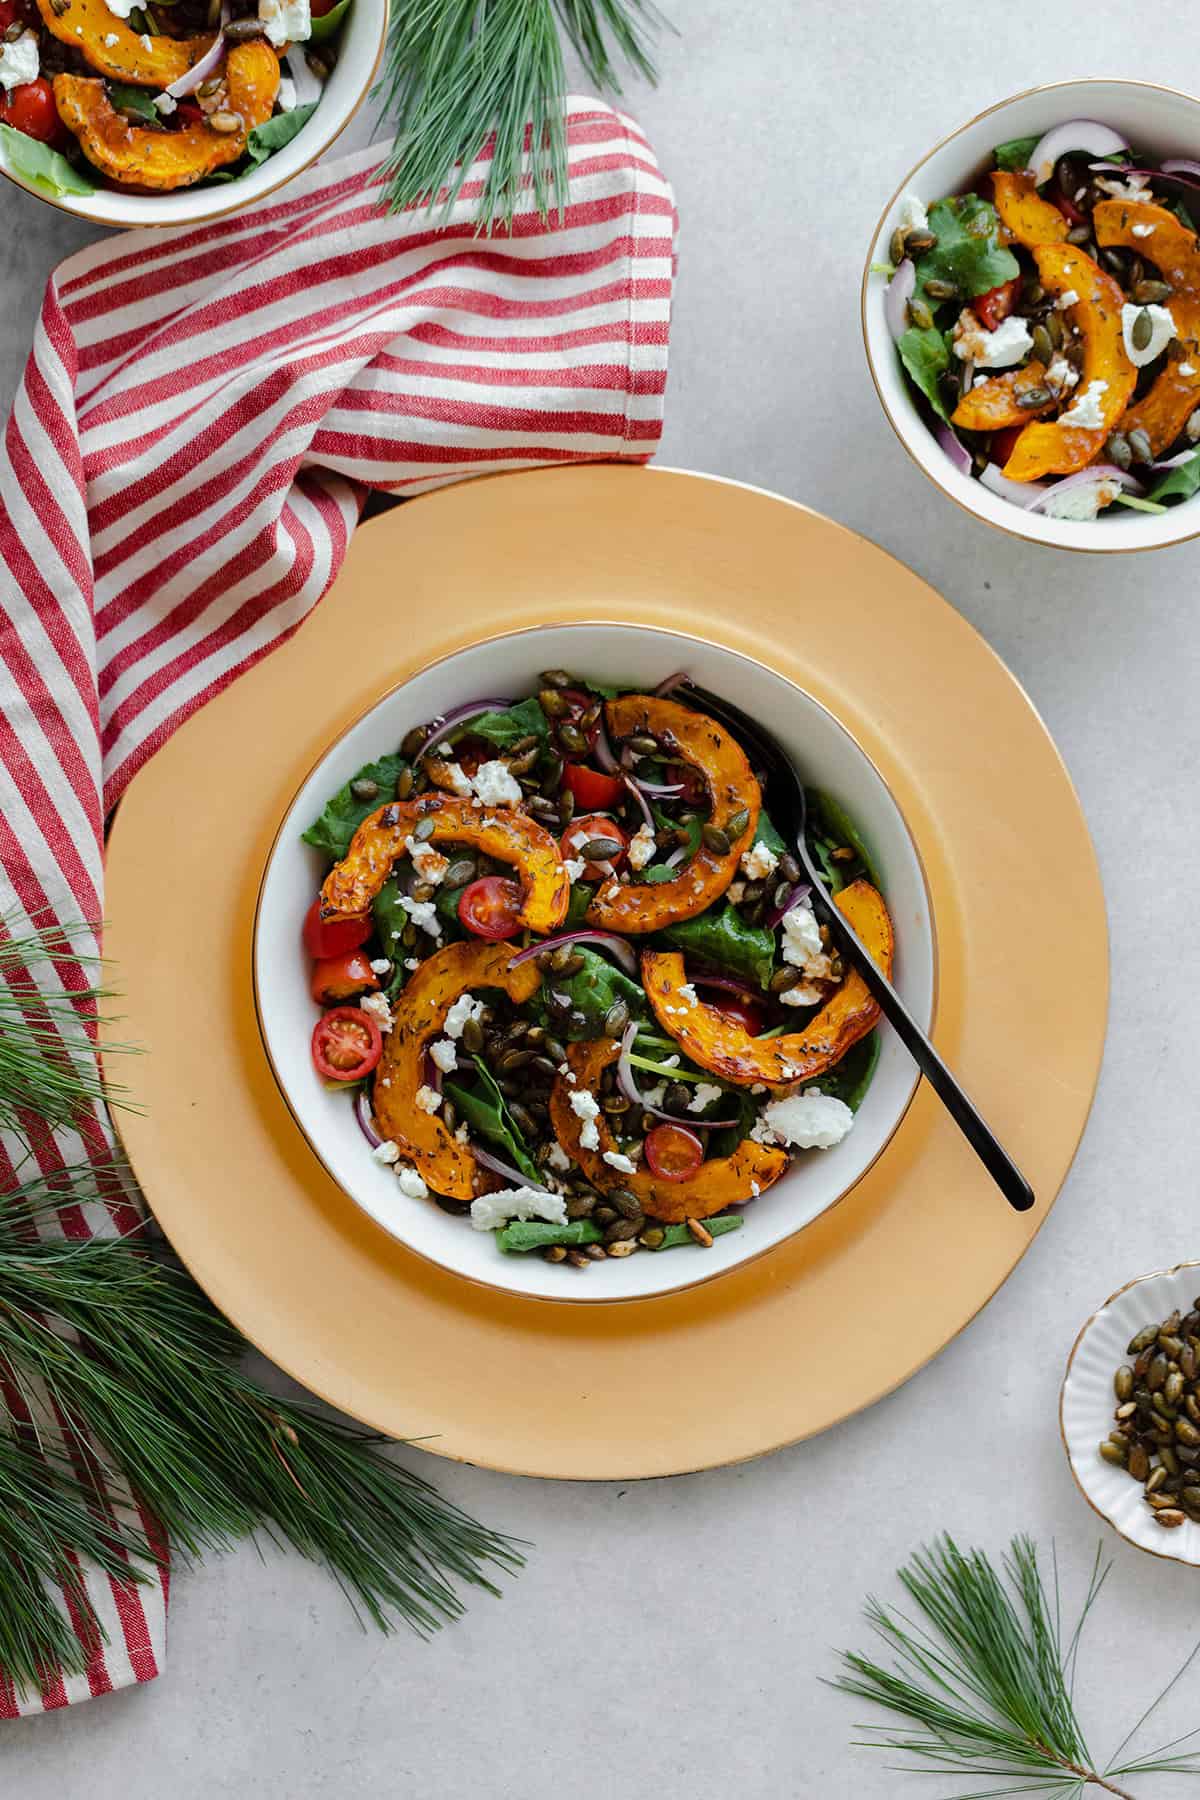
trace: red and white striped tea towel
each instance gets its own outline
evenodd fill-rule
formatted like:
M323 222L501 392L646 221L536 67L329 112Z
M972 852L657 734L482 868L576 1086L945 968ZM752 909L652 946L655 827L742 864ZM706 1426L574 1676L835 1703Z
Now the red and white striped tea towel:
M103 820L139 767L193 710L294 632L336 575L369 488L406 496L471 475L589 458L648 459L660 436L673 273L674 203L651 149L633 122L599 101L569 102L570 203L557 230L524 213L507 236L476 237L468 215L481 186L474 168L450 223L381 212L374 150L319 167L259 207L204 228L122 234L68 259L51 280L0 460L0 912L75 922L101 919ZM94 1645L84 1677L48 1670L41 1695L0 1690L0 1718L60 1706L156 1675L164 1662L166 1580L130 1593L93 1573L87 1585L108 1642ZM99 1116L76 1132L40 1133L36 1157L43 1170L107 1152L108 1123ZM65 1230L83 1237L121 1222L117 1206L67 1216ZM40 984L61 993L79 982L66 963L34 971ZM18 1145L0 1143L0 1183L12 1181Z

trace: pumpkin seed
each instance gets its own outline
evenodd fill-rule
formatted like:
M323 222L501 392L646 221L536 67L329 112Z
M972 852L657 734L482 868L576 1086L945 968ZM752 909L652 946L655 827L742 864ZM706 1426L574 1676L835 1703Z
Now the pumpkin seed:
M932 329L933 323L933 314L928 305L919 296L915 295L909 300L907 308L910 321L917 329L924 330Z
M1161 1389L1164 1384L1168 1371L1167 1358L1160 1353L1153 1357L1148 1369L1146 1379L1149 1390L1153 1393Z
M673 1114L686 1113L692 1096L690 1090L686 1084L677 1082L670 1085L665 1092L663 1102L663 1109Z
M931 277L924 284L925 291L933 300L946 301L958 298L960 291L957 285L953 282Z
M1161 1463L1151 1471L1146 1484L1146 1491L1147 1497L1158 1491L1166 1480L1168 1472Z
M778 866L781 875L790 885L794 885L801 879L801 869L799 864L791 853L785 853L780 857Z
M1123 1402L1128 1401L1132 1395L1134 1386L1134 1377L1132 1368L1124 1364L1118 1371L1114 1379L1114 1388L1117 1399Z
M572 819L576 806L575 797L572 789L568 788L560 795L559 807L562 822L565 827Z
M598 836L587 840L580 848L579 854L586 862L597 862L610 861L622 853L624 845L618 840L612 837Z
M1186 1380L1190 1382L1195 1381L1197 1370L1197 1360L1195 1351L1189 1343L1180 1353L1179 1362L1180 1370Z
M1128 470L1132 463L1133 457L1129 442L1121 432L1113 432L1105 444L1105 452L1109 460L1122 470Z
M1153 459L1153 451L1149 437L1145 430L1139 427L1129 432L1128 441L1134 461L1140 464L1147 464ZM1178 1356L1183 1347L1179 1340L1173 1338L1172 1343L1180 1346L1173 1353Z
M712 1234L702 1221L690 1217L686 1219L687 1228L694 1241L703 1247L708 1248L712 1247L714 1240Z
M354 779L350 785L351 794L356 800L368 802L377 798L379 794L379 784L372 779L363 777Z
M1038 306L1045 298L1045 288L1035 279L1030 279L1025 282L1022 289L1022 297L1028 306Z
M544 1247L541 1253L543 1260L552 1263L557 1263L565 1261L567 1256L567 1251L563 1245L550 1245Z
M629 1006L624 998L617 998L610 1007L605 1016L603 1030L605 1036L611 1039L621 1038L629 1022L630 1016Z
M655 1250L660 1248L665 1240L665 1230L659 1226L649 1226L639 1233L639 1241L646 1249Z
M587 742L584 732L571 721L564 721L558 728L558 734L564 749L576 755L583 755L587 749Z
M1186 1485L1180 1490L1180 1498L1190 1507L1194 1509L1200 1508L1200 1486Z
M1049 331L1045 325L1037 325L1032 334L1032 348L1034 357L1047 365L1052 359L1053 355L1053 344Z
M643 1209L640 1200L631 1190L621 1188L610 1191L609 1199L623 1218L639 1221L639 1226L644 1220Z
M907 254L912 257L918 257L936 247L938 240L934 233L924 228L914 228L904 234L904 247Z
M635 1238L640 1228L640 1222L628 1217L617 1217L606 1227L604 1241L607 1246Z
M1163 1391L1165 1399L1173 1406L1182 1398L1184 1389L1184 1378L1180 1370L1176 1368L1169 1373Z
M1130 329L1130 340L1135 350L1143 350L1149 345L1153 332L1153 323L1148 310L1144 308L1136 316Z
M1174 1423L1174 1434L1178 1442L1190 1448L1200 1446L1200 1432L1192 1420L1186 1417L1178 1417Z
M411 760L422 747L428 735L427 727L417 726L408 732L401 741L400 749L403 756Z
M741 837L748 827L750 817L748 809L742 808L726 821L725 831L731 842Z
M1169 1444L1159 1448L1159 1459L1170 1475L1174 1476L1180 1473L1180 1453Z
M1050 389L1042 385L1035 385L1014 393L1016 404L1023 409L1036 409L1048 403L1053 397Z
M619 1259L634 1254L638 1247L635 1241L629 1239L622 1241L616 1241L607 1243L607 1255Z
M701 832L701 839L706 848L717 855L727 855L731 849L730 837L725 830L710 823L703 826Z
M559 693L550 687L539 691L537 698L543 712L550 719L564 718L570 709L569 702Z
M507 760L507 765L510 773L515 777L521 777L529 774L538 760L540 753L540 747L536 745L521 754L511 754Z
M1185 1521L1185 1515L1182 1511L1175 1509L1166 1509L1155 1512L1155 1522L1164 1528L1171 1529L1181 1526Z
M567 1200L565 1208L566 1217L569 1222L590 1217L595 1207L596 1199L595 1194L577 1194Z
M484 1033L483 1028L478 1018L469 1018L464 1022L461 1034L461 1041L464 1047L470 1054L475 1055L482 1051L484 1043Z
M1054 350L1061 348L1066 336L1066 328L1061 313L1054 311L1047 316L1045 327Z
M550 669L542 672L539 679L543 686L550 689L557 689L566 688L573 685L573 679L568 671L561 669Z
M244 131L245 123L241 114L231 110L221 109L208 115L207 121L210 129L221 135L232 135Z
M543 1048L546 1056L554 1062L556 1067L566 1061L566 1050L562 1042L555 1037L548 1035L544 1039Z
M1127 1451L1124 1445L1109 1438L1099 1444L1099 1453L1102 1459L1115 1466L1125 1467L1127 1459Z
M413 768L409 766L402 769L397 777L395 790L397 799L403 801L409 798L412 792L415 778Z
M625 1095L617 1091L604 1095L601 1103L603 1111L610 1115L621 1115L629 1110L631 1103Z
M594 1208L592 1215L594 1222L602 1228L607 1229L619 1216L612 1206L606 1203L598 1205Z
M1070 228L1067 235L1067 242L1076 246L1082 246L1088 243L1091 233L1090 227L1086 222Z
M902 229L898 227L892 232L889 242L889 256L893 266L897 267L905 258L905 235Z
M1132 298L1135 303L1143 307L1152 304L1160 304L1169 299L1173 291L1170 285L1159 280L1145 279L1136 282L1132 290Z
M1134 1444L1129 1451L1126 1465L1129 1473L1133 1478L1144 1482L1148 1476L1150 1466L1146 1450L1139 1444Z
M640 756L656 756L660 747L657 739L648 735L637 735L626 740L629 748Z
M265 24L259 19L253 16L230 21L224 28L225 40L232 42L244 42L265 36Z

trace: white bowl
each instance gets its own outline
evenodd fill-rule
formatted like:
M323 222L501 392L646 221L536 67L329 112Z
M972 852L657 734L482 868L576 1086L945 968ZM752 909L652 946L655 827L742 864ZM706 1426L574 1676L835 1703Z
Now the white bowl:
M1158 1526L1144 1499L1142 1483L1102 1459L1097 1448L1113 1428L1115 1405L1114 1379L1117 1369L1129 1361L1128 1343L1146 1325L1166 1319L1175 1309L1187 1314L1200 1290L1200 1263L1191 1262L1138 1278L1110 1297L1082 1328L1069 1357L1060 1399L1060 1427L1072 1474L1089 1504L1127 1541L1153 1554L1195 1566L1200 1564L1200 1525L1190 1521L1171 1529Z
M690 1286L746 1262L801 1229L847 1193L882 1152L909 1106L916 1084L915 1065L886 1028L876 1074L850 1133L835 1149L803 1155L773 1188L745 1208L745 1224L705 1250L688 1246L605 1262L583 1280L535 1255L506 1255L465 1219L403 1197L393 1174L372 1159L347 1097L328 1090L313 1070L308 1047L319 1010L308 994L308 961L301 945L301 923L323 876L325 864L299 837L333 792L367 762L394 747L411 727L479 694L528 694L542 669L561 666L597 680L639 681L649 689L681 667L715 692L727 694L766 726L789 751L805 780L842 800L877 857L896 931L895 984L922 1026L931 1022L935 990L934 929L922 864L903 819L880 774L847 731L822 705L779 675L737 653L669 631L624 625L582 624L516 632L467 648L423 670L375 704L324 754L289 808L267 862L255 925L253 973L260 1028L276 1079L297 1123L331 1176L384 1230L445 1269L508 1292L545 1299L598 1302L644 1297Z
M924 423L899 360L884 314L885 278L870 273L870 264L887 260L889 239L899 220L899 202L910 191L925 202L970 190L997 143L1041 133L1058 123L1081 117L1099 119L1127 135L1131 145L1151 156L1200 157L1200 101L1180 92L1134 81L1096 78L1058 83L1023 93L993 106L942 141L906 174L885 208L868 253L862 288L862 325L868 363L880 399L892 427L915 462L950 499L989 524L1034 542L1089 552L1127 552L1176 544L1200 534L1200 497L1155 515L1113 505L1093 521L1057 520L1026 511L955 468Z
M49 196L6 167L0 154L0 171L17 185L59 209L93 222L126 229L204 224L246 208L283 186L315 161L333 144L365 100L374 80L386 40L389 0L355 0L341 33L338 58L315 112L291 142L256 168L233 182L160 194L136 194L98 185L94 194Z

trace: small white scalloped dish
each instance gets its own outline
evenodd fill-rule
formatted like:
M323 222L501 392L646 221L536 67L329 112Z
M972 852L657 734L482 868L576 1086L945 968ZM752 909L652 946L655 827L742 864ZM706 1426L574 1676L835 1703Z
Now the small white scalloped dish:
M1101 1458L1097 1448L1113 1428L1115 1405L1114 1378L1118 1369L1130 1360L1127 1346L1144 1326L1164 1319L1174 1311L1189 1312L1200 1289L1200 1263L1190 1262L1136 1279L1110 1297L1084 1325L1069 1356L1060 1399L1060 1428L1071 1471L1087 1502L1127 1541L1154 1555L1200 1567L1200 1525L1189 1521L1175 1528L1159 1527L1143 1496L1143 1484Z
M309 1041L320 1010L309 995L309 965L301 943L301 923L328 865L300 836L330 796L365 763L394 748L411 727L481 694L520 697L537 690L539 670L561 667L594 680L654 686L684 668L701 684L734 700L777 737L807 782L834 795L855 820L878 863L897 938L893 980L922 1027L931 1026L936 988L934 928L927 885L917 848L882 776L849 732L825 707L787 679L739 653L661 628L582 623L518 632L475 644L421 670L376 703L327 750L291 804L268 856L254 924L253 979L261 1034L276 1081L301 1132L335 1181L381 1228L419 1254L461 1276L513 1294L560 1301L599 1302L644 1298L694 1285L755 1258L801 1229L845 1195L877 1160L900 1125L917 1085L916 1068L897 1038L884 1026L876 1072L848 1136L833 1149L802 1153L769 1192L745 1206L743 1227L718 1237L710 1249L688 1246L605 1261L582 1275L532 1254L506 1254L465 1218L404 1196L392 1171L373 1159L354 1117L350 1096L328 1090L313 1070Z

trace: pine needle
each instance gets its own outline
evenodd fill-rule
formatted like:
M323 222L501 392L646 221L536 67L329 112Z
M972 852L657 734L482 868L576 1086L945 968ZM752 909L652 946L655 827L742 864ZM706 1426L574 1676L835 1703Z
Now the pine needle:
M923 1623L868 1600L865 1616L893 1658L890 1668L857 1653L843 1653L844 1672L834 1684L841 1691L872 1702L905 1723L864 1727L860 1744L908 1755L916 1760L898 1766L911 1773L960 1774L997 1781L1003 1785L957 1790L945 1800L976 1800L1008 1794L1079 1795L1086 1786L1131 1799L1113 1778L1136 1773L1200 1773L1200 1753L1179 1750L1196 1732L1119 1767L1098 1768L1091 1757L1073 1703L1072 1688L1080 1634L1107 1576L1098 1552L1078 1623L1066 1646L1062 1642L1056 1561L1053 1608L1043 1585L1035 1545L1026 1537L1015 1538L999 1573L982 1550L962 1551L945 1536L915 1554L898 1575ZM1118 1756L1200 1651L1200 1644L1120 1746Z
M393 0L386 65L377 93L397 134L386 164L388 205L394 210L442 204L447 213L461 192L467 173L494 131L495 139L476 214L481 227L510 226L519 200L529 187L541 217L549 216L552 195L561 210L567 191L567 150L563 116L565 72L560 31L565 34L593 85L619 94L618 59L652 82L656 74L648 49L648 34L663 22L650 0Z

